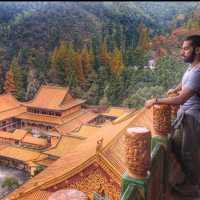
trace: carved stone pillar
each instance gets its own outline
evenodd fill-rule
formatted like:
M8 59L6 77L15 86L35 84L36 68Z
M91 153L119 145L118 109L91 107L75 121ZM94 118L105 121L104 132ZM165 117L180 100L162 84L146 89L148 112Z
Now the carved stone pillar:
M171 114L173 119L176 118L177 114L177 112L180 106L178 105L169 106L171 107ZM173 97L178 96L178 93L171 93L167 96L169 97Z
M151 139L151 135L149 130L143 127L135 127L133 128L128 128L126 133L125 134L125 157L126 165L128 169L128 175L136 179L144 179L147 175L147 171L149 170L150 164L150 151Z
M62 189L64 190L59 190L51 195L48 199L49 200L88 200L88 198L83 192L73 189Z
M166 135L170 132L171 126L171 110L170 106L166 105L154 105L153 110L153 126L155 131L155 135L162 136L168 136Z

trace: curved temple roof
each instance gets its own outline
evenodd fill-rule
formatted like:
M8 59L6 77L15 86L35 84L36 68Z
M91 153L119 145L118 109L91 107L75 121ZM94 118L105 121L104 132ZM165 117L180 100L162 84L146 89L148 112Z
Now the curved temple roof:
M121 179L121 175L125 172L126 168L124 161L123 138L124 133L128 127L143 126L151 130L153 134L152 119L152 109L142 109L134 113L130 113L125 115L119 120L107 124L103 127L98 130L96 130L99 134L95 134L87 139L82 143L75 148L71 150L67 150L66 154L59 159L53 163L45 170L30 180L18 189L12 193L5 199L9 200L13 199L17 199L21 200L28 199L35 200L34 196L39 193L41 193L40 200L47 200L48 188L53 186L63 181L68 179L85 168L89 163L91 164L95 162L97 158L96 149L97 139L98 141L100 136L103 137L103 147L100 151L99 155L107 162L110 164L115 174L118 175L118 182L120 183Z
M85 100L77 99L73 99L69 92L69 88L65 88L56 86L41 86L39 90L33 100L27 103L24 103L25 106L47 109L52 110L65 110L74 106L79 105L85 102Z

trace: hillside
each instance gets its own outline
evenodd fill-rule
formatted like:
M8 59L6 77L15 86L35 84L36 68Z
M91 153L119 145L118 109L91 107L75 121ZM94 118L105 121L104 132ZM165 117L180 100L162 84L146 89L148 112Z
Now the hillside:
M174 6L173 2L164 3L156 2L147 3L143 2L122 3L106 2L102 3L98 2L87 3L87 2L21 2L8 3L10 2L0 2L0 15L1 37L2 35L1 46L5 46L9 48L16 49L11 51L14 55L20 48L35 48L42 47L46 49L51 50L55 47L60 40L67 40L75 42L79 46L84 42L98 34L101 36L101 32L106 32L113 28L114 24L119 24L126 28L126 36L133 34L137 34L137 28L141 20L147 27L151 27L153 34L162 30L164 25L168 24L176 14L183 12L191 11L194 7L195 3L183 3L180 7ZM137 38L135 35L135 38L131 38L136 46ZM158 6L163 11L159 12Z
M150 43L154 43L154 38L164 33L166 37L177 28L182 26L190 19L197 6L197 2L185 2L177 6L177 2L0 2L0 57L1 61L0 70L0 92L12 91L15 96L20 100L27 100L32 98L41 84L50 83L68 86L73 90L74 94L86 99L91 104L107 104L136 106L141 99L140 98L144 91L139 91L139 100L134 99L130 95L146 87L152 87L152 93L156 95L162 94L170 85L169 83L163 85L155 77L154 72L145 70L144 66L148 65L148 61L153 58L155 52L158 48L151 48ZM171 85L175 84L176 80L171 82ZM176 62L173 57L171 62ZM155 89L158 85L160 89Z

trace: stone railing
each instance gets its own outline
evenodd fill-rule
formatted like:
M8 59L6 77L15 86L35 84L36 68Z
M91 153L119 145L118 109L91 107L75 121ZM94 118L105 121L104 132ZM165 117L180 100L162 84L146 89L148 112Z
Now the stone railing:
M180 106L178 105L169 106L171 107L171 114L172 120L176 118L177 114L177 112ZM167 96L169 97L173 97L178 96L178 93L176 92L172 93L171 93Z
M166 196L168 184L167 178L168 172L168 150L168 137L171 131L171 121L175 118L178 107L174 106L158 105L153 106L153 123L154 133L152 134L147 128L143 127L138 127L128 128L125 134L125 158L127 169L126 173L122 176L121 191L121 200L160 200L167 199ZM109 200L98 195L93 200Z
M166 193L167 183L167 176L168 166L167 162L168 150L168 136L171 130L171 107L164 105L155 105L153 108L153 120L154 134L152 135L149 130L143 127L141 128L136 127L127 129L127 133L125 135L126 140L125 144L127 172L123 175L122 180L122 185L121 200L160 200L164 199Z

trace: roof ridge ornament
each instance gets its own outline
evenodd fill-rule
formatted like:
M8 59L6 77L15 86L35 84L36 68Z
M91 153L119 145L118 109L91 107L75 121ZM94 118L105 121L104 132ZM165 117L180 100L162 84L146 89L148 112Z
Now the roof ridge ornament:
M103 146L103 141L104 139L105 138L101 137L97 140L96 151L97 152L98 152L102 150Z

